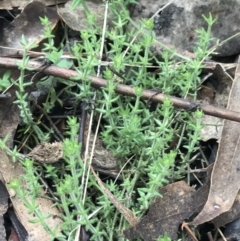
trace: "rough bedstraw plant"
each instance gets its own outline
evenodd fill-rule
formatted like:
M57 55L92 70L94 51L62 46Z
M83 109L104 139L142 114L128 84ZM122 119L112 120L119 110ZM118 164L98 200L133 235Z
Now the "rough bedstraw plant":
M119 160L119 167L123 169L121 173L123 180L116 183L112 180L105 181L105 185L125 206L129 208L140 218L147 209L154 197L161 196L158 189L178 177L189 168L190 161L192 154L197 152L200 136L202 111L190 111L176 110L173 106L170 98L165 98L162 104L155 106L149 101L140 100L144 89L153 89L158 90L168 95L177 95L183 98L190 95L196 98L196 92L200 83L199 75L203 66L203 61L209 57L208 44L211 40L210 31L214 21L211 16L205 19L208 24L208 29L198 31L199 40L196 46L196 59L188 59L166 48L161 61L151 54L150 48L153 43L161 45L156 40L153 30L153 19L142 20L140 24L133 23L125 6L133 1L113 0L109 3L109 8L115 18L113 22L115 26L111 30L107 29L106 34L109 47L105 49L109 64L102 73L107 82L107 87L99 89L92 88L88 75L96 75L96 68L99 64L98 58L101 47L101 37L97 36L100 30L93 15L88 9L84 1L79 1L84 7L87 13L88 28L80 32L81 41L72 45L72 51L77 63L75 68L81 78L82 83L75 79L66 81L59 79L50 79L46 81L60 81L67 86L63 89L75 97L76 102L83 101L90 104L96 92L96 100L94 104L97 113L102 113L105 124L102 128L101 136L108 148ZM38 181L39 177L36 173L44 173L45 177L52 179L56 187L55 195L61 200L57 205L63 210L62 217L63 223L62 228L64 237L55 230L49 231L46 225L45 214L36 214L36 221L40 222L51 235L64 241L66 237L73 241L75 228L79 225L83 225L92 233L91 240L126 240L119 233L129 225L124 218L102 193L91 174L88 181L84 183L79 182L82 176L86 176L85 168L80 157L80 147L76 139L77 131L79 127L75 119L68 119L69 130L67 139L63 141L65 169L67 171L63 174L53 165L49 164L42 167L35 167L30 159L22 162L27 174L23 177L30 187L24 191L20 190L20 195L25 202L25 197L31 196L30 203L25 204L33 211L34 199L39 193L40 186ZM47 18L41 20L45 28L44 34L47 41L44 50L46 57L57 65L63 51L55 48ZM135 89L136 97L122 96L113 92L119 81L116 72L123 83L130 85ZM24 86L23 78L19 83L19 98L17 102L22 112L27 114L28 121L32 121L31 113L25 109L27 101L24 95ZM50 112L56 100L61 102L55 90L49 90L50 96L44 106L46 112ZM0 141L0 147L8 151L15 159L20 159L16 150L11 151L6 149L6 140ZM83 192L85 183L88 183L88 193L94 193L94 197L89 195L85 199ZM21 69L26 70L28 59L25 55ZM179 137L175 148L169 147L175 137ZM131 29L124 28L127 21L132 23ZM11 187L19 187L19 182L13 182ZM151 67L162 70L157 73L152 71ZM26 51L29 49L28 44L23 41ZM174 164L177 156L179 160L178 165ZM169 240L166 236L164 238L158 240ZM137 36L137 40L132 40Z
M31 49L36 48L38 45L34 42L36 41L27 41L23 34L22 38L21 43L24 49L23 54L22 61L17 61L18 68L20 71L19 77L16 81L12 80L11 81L18 89L16 90L16 94L17 100L13 102L18 105L20 111L20 115L22 122L25 126L24 131L23 129L24 134L26 134L30 132L35 134L36 136L35 140L37 140L37 143L41 141L47 141L49 138L49 133L43 133L43 131L39 128L38 124L34 121L32 114L30 110L29 102L30 102L29 96L27 90L26 92L26 87L31 86L32 84L32 79L29 79L26 75L26 71L32 71L33 69L28 67L29 58L28 53Z
M209 18L205 18L208 24L208 31L203 30L199 31L199 42L196 48L196 58L193 60L183 60L179 63L174 57L181 57L174 53L167 51L162 54L163 62L150 55L150 47L156 40L152 31L138 40L138 42L131 45L124 43L129 49L125 58L122 58L122 48L116 48L111 59L122 59L117 64L116 69L122 70L124 79L135 88L136 98L126 97L117 98L119 96L107 90L114 88L115 83L109 80L108 87L104 89L104 99L100 101L106 105L105 110L100 110L104 115L106 121L105 130L102 135L105 142L115 155L121 158L128 157L134 154L134 158L129 167L137 170L132 176L132 182L127 177L127 186L124 182L122 185L128 188L125 195L134 197L134 192L133 188L138 180L142 180L146 185L137 189L138 193L137 203L129 202L131 207L137 208L139 214L143 213L142 211L147 209L154 196L159 196L158 189L169 181L169 179L179 176L184 169L188 168L190 157L198 149L197 145L200 139L200 136L202 112L198 110L194 113L175 110L172 105L170 99L166 98L160 106L152 111L148 108L147 103L140 101L141 89L150 89L155 88L166 94L175 95L179 95L184 98L188 95L196 96L196 92L200 83L199 75L203 66L202 63L208 56L207 45L211 40L209 32L214 21L210 14ZM150 66L153 58L162 71L156 77L151 74L146 66ZM173 167L175 159L178 154L182 159L178 172L173 172ZM176 135L180 136L178 145L176 149L169 150L169 145ZM142 28L149 30L153 27L152 20L146 20L142 22ZM126 65L130 63L136 67L130 69L126 69ZM187 130L188 136L183 138L183 130ZM116 95L116 101L108 101L112 99ZM142 179L147 174L148 178ZM184 150L180 149L183 144ZM112 98L107 98L109 94Z
M98 213L99 209L88 197L84 203L83 194L83 186L78 183L84 173L84 165L82 160L80 157L80 146L76 139L79 129L79 125L76 118L69 118L68 121L69 131L65 132L70 136L66 138L63 143L65 170L68 170L62 175L57 175L54 165L44 165L45 169L45 177L50 178L56 186L55 196L58 200L55 206L61 210L62 210L61 218L63 222L61 226L57 226L53 229L49 227L47 219L50 217L50 214L43 214L36 203L36 198L42 195L42 191L43 185L40 184L40 177L39 173L43 173L43 167L35 166L33 160L25 159L19 154L6 148L6 144L7 138L0 141L0 147L7 151L8 154L13 156L21 162L25 173L21 178L26 182L27 186L21 186L21 179L13 179L9 185L17 194L29 211L29 213L34 215L34 218L28 222L40 223L51 236L51 241L55 238L62 240L70 239L68 240L74 240L75 229L80 225L84 225L86 229L93 234L92 240L105 240L100 237L102 236L107 237L106 231L99 227L99 220L94 216ZM96 188L96 183L91 175L88 188ZM113 211L109 202L107 202L109 206L103 211L105 212L109 210ZM60 229L62 233L59 232Z

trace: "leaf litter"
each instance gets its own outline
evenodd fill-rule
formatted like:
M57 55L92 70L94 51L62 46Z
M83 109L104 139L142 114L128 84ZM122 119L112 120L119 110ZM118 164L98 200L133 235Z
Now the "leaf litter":
M146 215L142 217L139 223L135 226L123 232L126 238L131 239L137 238L141 238L146 241L152 241L156 240L159 236L163 236L166 232L171 239L177 239L177 234L179 226L183 220L190 218L193 214L200 211L206 201L209 187L209 182L198 190L197 191L189 186L185 181L179 181L168 185L160 189L159 192L162 196L162 198L159 197L155 198L148 211Z
M177 239L177 232L180 224L186 219L188 219L198 212L201 213L189 224L198 225L212 220L216 226L222 226L240 216L240 201L238 173L240 168L237 162L240 154L239 141L239 124L234 122L224 120L222 136L220 141L220 145L211 178L211 185L209 190L209 182L205 182L204 186L196 190L183 181L176 182L168 185L160 189L159 192L164 197L160 198L155 198L146 215L142 217L140 221L133 215L130 210L125 209L105 190L109 198L112 199L115 206L119 205L121 210L126 213L133 227L123 232L126 237L130 239L140 237L147 241L156 240L157 237L166 233L173 239ZM5 108L1 108L3 101L0 105L0 136L4 137L6 133L10 133L9 144L11 146L14 134L19 121L19 114L17 109L9 105L8 113L4 112ZM239 64L238 64L229 99L228 110L240 111L237 105L240 91L238 83L239 81ZM215 68L214 73L219 79L229 87L232 80L227 76L222 67L217 65ZM13 167L14 171L9 176L5 173L8 169L3 168L1 171L4 177L6 184L12 176L22 174L21 169ZM219 91L219 96L223 101L228 95L227 88L223 87L223 92ZM5 153L2 153L1 161L4 166L7 162L11 163ZM32 35L41 41L38 33L41 31L37 27ZM21 25L15 25L15 33L24 31ZM16 210L23 212L16 202L13 196L12 200ZM53 17L53 29L58 21L52 14L49 15ZM14 44L21 41L19 35L15 40ZM5 36L11 36L10 31L6 31ZM10 53L4 50L1 54ZM36 18L31 22L36 24ZM11 47L10 43L3 44ZM10 103L11 99L3 103ZM24 15L27 8L21 13ZM10 91L13 93L12 97L14 98L14 91ZM14 121L10 120L10 114ZM52 204L40 204L45 206ZM211 136L207 138L212 138L217 136ZM218 101L215 95L215 101ZM211 91L208 95L212 95ZM17 23L17 18L14 23ZM31 5L36 7L37 5Z
M39 17L48 16L54 29L59 18L54 9L47 8L43 3L35 1L27 5L19 15L3 32L4 37L0 43L1 46L12 48L10 52L9 48L0 48L0 54L1 56L9 54L18 54L22 51L12 49L14 48L23 48L20 44L22 33L24 33L26 38L30 39L34 39L40 43L42 41L41 36L43 27L40 22ZM20 120L18 106L12 103L16 98L15 92L17 87L12 86L7 90L10 94L10 98L4 99L0 99L0 138L3 139L8 135L8 147L12 149L15 133ZM38 224L27 222L34 218L28 213L28 209L24 206L23 202L16 197L12 189L7 186L7 188L11 202L19 220L25 228L31 240L49 240L50 236L38 222ZM0 169L1 179L6 185L13 179L25 174L20 163L14 163L8 155L4 151L0 149L0 159L1 171ZM37 198L36 203L42 212L52 214L48 219L48 225L53 228L60 224L61 220L53 217L59 216L59 212L53 205L52 201L42 198ZM19 75L19 70L12 70L11 77L13 79L17 79ZM0 68L0 73L2 74L7 70L4 68ZM4 213L0 212L0 219ZM26 183L21 184L27 188ZM1 191L2 198L5 194ZM42 195L44 195L44 191L42 189ZM25 25L21 24L25 21ZM4 237L0 235L0 239Z
M203 209L200 213L190 224L197 226L198 225L212 220L221 214L230 210L233 204L238 192L240 188L240 178L239 180L240 164L239 160L240 158L240 123L227 120L224 120L222 134L220 141L216 159L215 161L211 178L211 184L208 199ZM239 105L240 81L240 59L239 59L233 84L231 89L228 103L227 108L234 111L240 111Z
M141 238L146 241L152 241L157 239L157 237L162 236L167 232L171 239L176 239L179 226L183 221L200 212L190 224L196 226L211 221L218 227L222 226L240 217L240 201L239 186L240 182L238 176L240 169L239 162L240 154L239 141L240 123L226 120L224 120L223 129L217 156L211 176L211 184L206 181L203 187L196 191L185 183L179 182L170 184L159 190L163 197L155 199L149 209L147 215L143 216L137 225L128 229L123 232L128 239ZM239 82L239 63L238 63L234 80L224 71L221 65L217 65L214 73L220 82L218 88L217 96L215 102L223 107L228 99L228 93L230 92L227 108L234 111L239 111L238 99L240 91Z

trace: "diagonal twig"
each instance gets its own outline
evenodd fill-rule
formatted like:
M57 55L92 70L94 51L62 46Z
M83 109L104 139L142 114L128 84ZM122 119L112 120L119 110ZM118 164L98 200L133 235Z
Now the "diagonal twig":
M153 90L143 90L142 97L140 98L148 100L150 99L154 102L161 103L167 96L172 102L173 106L187 110L191 110L197 108L202 110L205 114L210 115L217 117L234 121L240 122L240 112L232 111L222 108L217 107L212 105L204 104L199 103L201 102L193 102L187 99L183 99L171 96L166 95ZM33 68L37 71L45 73L46 75L50 75L66 79L73 79L81 82L81 77L76 71L62 68L52 65L46 68L41 67L42 64L36 61L29 61L28 67ZM116 88L115 87L115 92L121 94L135 97L136 95L133 87L126 85L122 84L118 84ZM3 57L0 57L0 68L18 68L16 63L16 59ZM93 86L102 87L107 87L107 81L101 78L93 76L88 76ZM17 61L20 62L20 60Z

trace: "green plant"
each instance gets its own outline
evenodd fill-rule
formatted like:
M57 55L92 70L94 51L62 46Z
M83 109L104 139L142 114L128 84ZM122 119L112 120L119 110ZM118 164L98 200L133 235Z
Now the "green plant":
M166 233L164 236L165 237L160 237L156 240L159 241L171 241L171 240L167 235Z
M20 73L19 79L14 83L18 88L16 92L17 100L13 103L16 103L18 106L20 110L20 115L22 119L25 124L29 124L31 125L33 121L32 113L30 112L28 100L27 99L28 95L25 91L26 87L32 84L31 81L27 82L25 82L25 78L24 78L26 69L27 70L32 70L32 69L28 67L28 64L29 58L27 54L30 49L37 47L37 46L34 41L30 42L27 41L23 35L21 43L24 48L23 57L21 63L19 60L18 66Z
M11 84L9 80L11 73L10 71L7 71L0 80L0 91L2 91L10 86L10 84Z
M44 81L50 85L55 81L60 81L65 85L64 90L74 96L76 103L80 101L88 102L94 100L95 114L101 114L105 124L101 129L101 136L108 148L119 160L119 166L123 168L121 184L116 184L113 180L108 180L105 185L125 206L132 210L140 218L147 209L154 197L162 195L157 190L172 180L179 178L189 166L191 157L198 149L198 143L200 139L201 121L203 114L200 110L192 111L177 110L173 107L170 97L165 99L158 107L154 107L150 101L141 100L143 89L156 89L168 95L177 95L185 99L188 94L195 98L200 81L199 75L203 66L203 60L209 57L208 45L211 40L210 31L214 21L211 16L205 19L208 24L208 29L198 31L199 41L196 46L196 59L187 59L174 52L167 49L162 55L163 61L151 54L150 48L153 43L160 44L156 41L153 30L153 19L142 19L140 26L134 23L132 29L125 29L126 22L132 22L126 9L126 5L132 1L115 0L108 3L110 10L115 14L114 28L101 35L106 36L110 47L105 49L105 55L109 57L109 63L102 76L107 80L107 87L95 90L91 85L88 75L99 75L95 67L101 65L100 59L103 39L97 36L99 30L94 18L89 15L89 28L80 32L82 42L73 44L72 50L77 63L74 67L82 80L72 79L68 81L50 78ZM40 222L52 236L64 240L68 237L73 241L76 228L83 224L92 234L91 240L126 240L119 235L120 231L128 227L128 223L116 210L100 189L93 176L89 174L88 158L85 163L80 157L80 145L76 139L79 127L75 118L68 118L69 129L63 142L65 170L63 174L50 164L36 168L31 160L23 160L16 149L12 151L6 148L6 139L0 141L0 147L4 149L15 159L20 159L26 172L24 179L28 183L30 191L19 189L19 181L12 182L11 187L15 188L21 198L26 202L26 206L34 213L37 209L33 200L39 195L40 186L38 180L40 176L35 173L44 173L45 177L53 179L56 186L55 195L62 201L55 204L63 210L62 216L63 222L62 228L64 234L58 234L57 229L51 231L46 227L45 214L35 213L36 217L35 222ZM18 99L15 103L19 106L24 123L30 124L37 133L36 143L44 140L42 130L34 122L28 104L27 96L23 91L31 82L25 83L23 78L25 70L29 69L27 51L33 47L35 43L29 43L23 38L22 42L25 52L22 62L17 64L21 72L19 79L15 84L19 89L17 93ZM42 17L41 21L44 26L44 37L47 41L43 50L47 59L56 64L60 63L63 50L59 50L55 47L48 20ZM114 90L119 83L115 73L122 77L121 81L134 87L136 98L117 94ZM51 88L47 100L44 104L45 111L49 113L57 101L61 104L60 94ZM8 86L7 78L9 74L5 73L3 87ZM174 138L178 139L176 147L170 148ZM73 6L82 3L87 8L84 1L74 1ZM151 67L162 70L158 73L151 72ZM95 196L86 196L86 190ZM166 236L160 240L169 240ZM178 165L174 161L179 158ZM25 200L30 196L30 201Z

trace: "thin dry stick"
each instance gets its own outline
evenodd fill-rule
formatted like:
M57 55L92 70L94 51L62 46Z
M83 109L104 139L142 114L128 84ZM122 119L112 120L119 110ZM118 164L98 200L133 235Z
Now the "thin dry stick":
M186 230L190 236L191 236L194 241L198 241L198 240L195 235L193 231L189 228L188 224L184 221L183 222L181 228L182 230L186 229Z
M211 233L212 232L207 232L207 234L209 241L214 241L213 237Z
M92 110L91 113L89 125L87 141L85 153L84 158L84 170L88 171L87 172L86 181L84 181L84 179L85 175L82 175L82 184L84 184L83 197L83 203L85 203L86 196L87 192L88 182L90 173L90 169L94 153L95 146L99 124L97 127L96 133L94 137L91 153L90 158L88 165L88 168L86 169L87 160L88 156L89 142L90 137L91 129L93 118L94 110ZM101 63L103 53L105 36L106 32L107 19L108 13L108 1L106 1L104 19L102 37L102 41L101 45L99 63L97 72L97 76L99 76L100 75ZM80 235L81 225L79 225L76 231L75 240L75 241L79 240ZM96 98L96 94L95 92L93 99L95 100ZM101 116L100 114L99 121L100 123Z
M97 75L98 76L100 75L101 61L103 53L105 36L106 32L107 19L108 13L108 1L106 1L105 6L105 10L104 19L102 36L102 40L100 52L100 56L98 68ZM95 146L99 125L97 125L96 134L95 134L92 147L91 152L88 169L87 172L86 182L84 190L83 202L85 201L87 189L87 183L89 178L90 172L90 168L92 161L94 153ZM93 118L94 110L92 110L90 120L88 134L88 139L87 143L89 144L90 135L91 131L92 122ZM86 148L85 163L86 161L86 156L88 152L88 144ZM96 98L96 94L95 92L94 99ZM98 122L100 122L101 116L100 117L100 118Z
M133 213L133 212L123 205L110 191L106 188L101 180L97 175L92 167L91 168L92 172L97 180L98 183L101 188L111 202L117 208L120 213L122 213L125 218L129 223L131 226L135 226L139 221L139 220Z
M223 108L216 107L212 105L204 104L197 102L193 102L189 100L166 95L152 90L143 90L142 97L140 98L148 100L150 99L154 102L160 103L166 98L170 98L171 102L172 102L173 106L187 110L192 110L197 108L202 110L205 114L217 117L234 121L240 122L240 112L231 111ZM81 77L76 71L62 68L53 65L46 68L45 69L41 66L42 64L36 61L29 61L28 67L33 68L37 71L41 71L47 75L50 75L66 79L73 79L73 77L75 81L81 82ZM122 84L118 84L116 88L115 87L115 92L121 94L136 97L135 92L133 87L126 85ZM16 59L0 57L0 67L5 68L19 68L16 64ZM94 76L88 76L93 86L102 87L107 87L107 80ZM17 61L20 62L20 60Z
M126 166L126 165L136 156L134 155L130 157L122 167L116 177L114 181L114 185L115 184L121 174Z
M217 229L218 231L224 241L227 241L226 237L224 235L220 229L218 227Z

